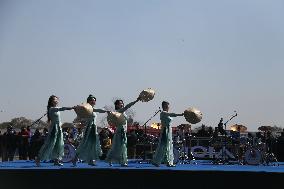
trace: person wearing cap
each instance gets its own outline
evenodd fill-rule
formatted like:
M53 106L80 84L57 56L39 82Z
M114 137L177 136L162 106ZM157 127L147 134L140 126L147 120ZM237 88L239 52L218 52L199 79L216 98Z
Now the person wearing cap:
M112 140L112 144L111 149L107 152L106 163L107 161L111 167L113 162L114 163L119 163L124 167L128 166L127 153L127 134L126 136L127 128L127 120L125 112L128 109L136 103L142 99L139 96L136 100L130 103L125 106L123 100L116 100L114 104L115 106L115 111L120 113L123 114L125 120L124 122L119 124L117 123L115 132Z
M171 123L172 121L172 117L182 116L185 114L183 113L179 114L173 113L169 113L169 102L163 100L162 105L162 110L160 114L161 126L161 131L158 145L152 160L152 164L157 167L159 167L163 160L164 162L169 167L173 167L175 166L173 162L174 160L173 146L172 133Z
M96 160L99 160L99 157L102 156L102 151L98 134L96 122L97 115L96 112L101 113L105 113L110 112L102 109L95 109L94 107L96 104L96 97L92 95L89 95L87 99L87 103L89 103L93 108L92 116L89 118L87 118L83 121L86 125L83 137L76 151L76 153L75 157L72 161L72 162L75 167L78 160L79 159L80 159L92 166L96 166Z

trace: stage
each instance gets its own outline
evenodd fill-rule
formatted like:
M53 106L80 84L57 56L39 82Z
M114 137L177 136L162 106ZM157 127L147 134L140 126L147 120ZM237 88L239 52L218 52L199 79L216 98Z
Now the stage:
M215 188L245 187L252 186L271 187L279 186L283 183L284 175L284 163L279 161L279 165L271 165L267 166L261 165L240 165L236 164L226 165L217 165L213 164L209 161L195 161L196 164L179 164L175 167L167 167L163 165L156 167L148 163L134 160L129 160L129 167L123 167L115 163L111 168L106 162L97 162L97 166L91 166L84 163L78 163L75 168L71 163L66 163L62 166L55 166L51 163L41 163L41 167L36 167L34 161L18 161L11 162L0 162L0 184L1 188L76 188L132 188L167 188L170 186L177 186L189 188L193 187L204 188L202 187Z

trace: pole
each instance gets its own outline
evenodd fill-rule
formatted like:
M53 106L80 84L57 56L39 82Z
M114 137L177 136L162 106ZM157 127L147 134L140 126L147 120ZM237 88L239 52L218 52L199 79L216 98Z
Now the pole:
M147 130L146 126L147 128L146 124L160 112L161 112L161 110L159 106L159 110L155 112L153 116L152 116L143 124L144 128L144 143L143 152L144 150L143 154L144 152L143 161L147 160L146 159L146 140L147 134Z

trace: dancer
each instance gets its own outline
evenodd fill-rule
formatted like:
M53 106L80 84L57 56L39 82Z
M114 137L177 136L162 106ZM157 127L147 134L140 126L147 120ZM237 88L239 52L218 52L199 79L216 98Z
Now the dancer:
M38 155L35 160L37 166L40 166L40 161L43 160L54 160L54 165L62 166L63 164L60 162L64 154L64 147L63 132L62 134L60 111L71 110L75 108L76 107L58 107L59 102L59 98L55 95L51 95L49 98L47 108L47 114L49 125L50 123L48 135L43 145L40 150Z
M100 109L95 109L94 107L96 103L96 99L93 95L89 95L87 99L87 103L89 103L93 108L93 112L92 117L89 118L84 120L86 127L85 129L83 138L80 143L76 151L76 153L75 157L72 161L72 162L75 167L78 160L79 159L80 159L86 162L90 165L95 166L96 162L102 154L102 151L98 134L96 122L97 115L96 112L101 113L106 113L110 111L108 111Z
M112 144L111 148L108 152L106 159L107 162L109 162L109 165L112 166L112 163L119 163L124 167L128 166L127 153L127 138L126 134L127 130L127 121L125 121L124 124L116 125L116 129L112 140ZM136 103L142 98L138 97L136 100L128 104L124 107L124 102L121 100L116 100L114 104L115 106L115 110L120 113L123 113L125 120L127 120L126 117L125 111Z
M162 103L162 107L163 111L160 114L161 126L161 130L159 142L158 146L155 153L153 157L152 164L156 166L157 167L159 167L163 160L167 165L169 167L173 167L175 166L173 162L174 160L173 149L172 130L171 125L172 117L183 116L184 114L185 113L180 114L170 113L168 113L169 109L169 102L163 101Z

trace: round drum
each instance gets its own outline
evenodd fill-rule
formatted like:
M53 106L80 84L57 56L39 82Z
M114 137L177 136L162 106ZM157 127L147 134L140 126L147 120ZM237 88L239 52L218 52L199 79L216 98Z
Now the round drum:
M66 143L68 144L64 144L64 155L62 159L62 160L64 163L69 162L71 162L75 157L75 153L76 153L75 149L73 145Z
M187 121L192 124L194 124L199 123L202 119L202 115L201 111L200 111L195 108L189 108L184 111L184 116L186 120Z
M126 123L126 119L124 115L122 113L116 112L110 112L107 117L108 124L114 126L120 125L124 125Z
M250 149L246 151L245 154L245 163L251 165L259 165L261 162L261 154L259 150L254 149Z
M92 116L93 112L93 107L88 103L83 103L81 104L76 106L74 110L77 115L78 118L90 118Z
M153 99L155 95L155 91L153 89L149 88L144 90L139 94L139 98L140 97L142 102L147 102Z

